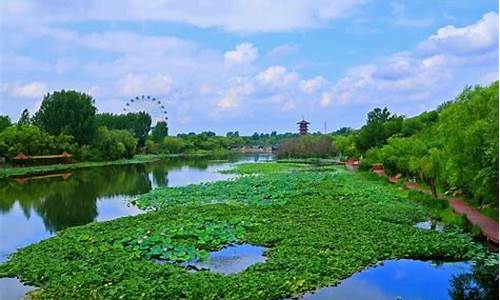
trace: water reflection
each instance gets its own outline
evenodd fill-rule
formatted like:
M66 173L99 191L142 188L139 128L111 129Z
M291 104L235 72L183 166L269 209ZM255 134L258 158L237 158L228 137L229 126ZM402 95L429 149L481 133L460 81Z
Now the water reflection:
M339 285L320 289L314 293L307 293L300 299L309 300L346 299L356 300L361 299L375 299L384 300L403 299L407 300L420 299L498 299L498 272L494 270L488 270L480 266L474 266L468 262L444 262L438 263L434 262L405 259L385 261L383 265L372 267L358 273L343 281Z
M147 192L154 188L164 186L176 186L209 181L225 179L234 175L221 174L216 171L224 168L228 168L232 163L242 161L250 161L270 159L268 155L254 155L230 158L228 162L212 161L206 158L176 159L170 159L144 164L113 166L83 169L73 171L71 176L59 176L29 180L17 181L12 179L0 181L0 262L6 259L7 255L19 248L49 237L57 231L68 227L86 224L95 221L108 220L123 216L141 213L139 209L128 204L128 199Z
M196 261L187 262L182 265L193 268L197 270L203 270L205 269L215 273L220 273L226 275L241 272L253 264L265 262L267 258L263 255L267 249L263 247L247 244L240 245L232 245L217 251L210 252L208 261L204 262Z

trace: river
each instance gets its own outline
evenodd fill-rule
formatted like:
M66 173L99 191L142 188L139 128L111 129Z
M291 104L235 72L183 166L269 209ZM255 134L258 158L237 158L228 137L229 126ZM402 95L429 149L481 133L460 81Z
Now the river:
M230 168L234 163L263 161L272 159L271 154L248 154L229 157L227 160L213 160L201 157L187 158L173 158L142 164L118 165L88 168L57 173L47 177L39 176L0 180L0 263L5 261L9 255L18 249L51 237L58 231L70 227L142 213L140 209L128 203L130 199L158 187L173 187L212 181L229 179L235 175L218 173L218 171ZM1 300L18 299L31 288L22 285L17 279L4 278L0 280Z

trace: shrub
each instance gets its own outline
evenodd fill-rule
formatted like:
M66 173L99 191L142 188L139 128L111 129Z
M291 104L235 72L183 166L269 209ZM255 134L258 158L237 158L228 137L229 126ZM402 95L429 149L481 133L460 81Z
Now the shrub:
M110 160L114 160L124 158L132 158L136 152L137 140L132 133L126 130L110 130L105 127L99 127L97 133L97 138L94 146L98 150L99 156L97 159Z
M301 158L316 157L325 158L333 156L336 152L333 145L331 137L326 135L318 136L310 136L308 135L286 141L279 145L277 149L277 157L281 159L284 158Z
M39 127L23 125L21 126L9 126L0 133L0 156L11 158L21 152L27 155L38 155L59 154L65 151L72 152L76 150L77 146L73 141L73 136L61 134L54 136L42 131Z

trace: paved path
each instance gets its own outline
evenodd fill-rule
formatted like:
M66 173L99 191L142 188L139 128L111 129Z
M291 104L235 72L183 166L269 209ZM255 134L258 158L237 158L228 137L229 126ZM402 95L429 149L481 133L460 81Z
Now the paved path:
M480 227L483 234L488 240L493 242L497 244L499 243L499 223L496 221L484 215L483 215L474 208L470 206L461 200L456 198L452 198L448 200L455 211L459 214L465 215L471 223Z
M481 230L483 235L488 239L486 240L499 244L499 223L493 219L489 217L482 214L474 208L470 206L462 200L455 198L449 198L444 195L440 194L439 197L443 199L447 200L456 213L463 215L465 215L471 224L479 226ZM409 189L417 190L431 195L431 191L417 183L406 181L405 186ZM391 176L387 179L392 183L398 183L400 179L395 176ZM380 176L386 176L384 172L377 171L376 173Z

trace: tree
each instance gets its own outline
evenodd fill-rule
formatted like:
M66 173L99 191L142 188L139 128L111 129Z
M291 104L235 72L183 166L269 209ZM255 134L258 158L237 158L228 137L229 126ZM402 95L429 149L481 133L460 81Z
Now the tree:
M105 113L96 115L96 122L97 126L104 126L110 129L123 130L127 130L133 133L138 140L139 146L144 146L145 140L151 128L151 119L150 115L145 112L139 112L137 113L117 114Z
M27 155L36 155L59 154L65 151L73 152L77 146L73 144L73 137L68 135L61 134L56 136L50 135L36 126L31 126L22 125L18 126L11 126L0 132L0 156L11 158L21 152Z
M114 160L124 158L132 158L136 150L137 140L132 133L126 130L110 130L103 126L98 128L97 132L97 136L95 146L100 154L100 159L107 160Z
M167 123L164 121L158 121L156 125L152 130L152 138L156 143L160 143L167 135L168 137L168 130Z
M17 123L18 126L26 125L30 125L31 124L31 120L28 109L24 109Z
M67 134L74 136L76 142L81 145L90 144L95 136L96 128L95 119L96 109L93 98L89 95L75 91L68 91L62 90L62 91L50 93L45 96L39 110L35 114L33 118L33 123L52 135Z
M6 128L12 125L9 116L4 115L0 115L0 132L2 131Z
M391 114L386 106L383 109L377 108L374 109L367 114L367 124L374 123L378 122L381 123L388 121L391 116Z

